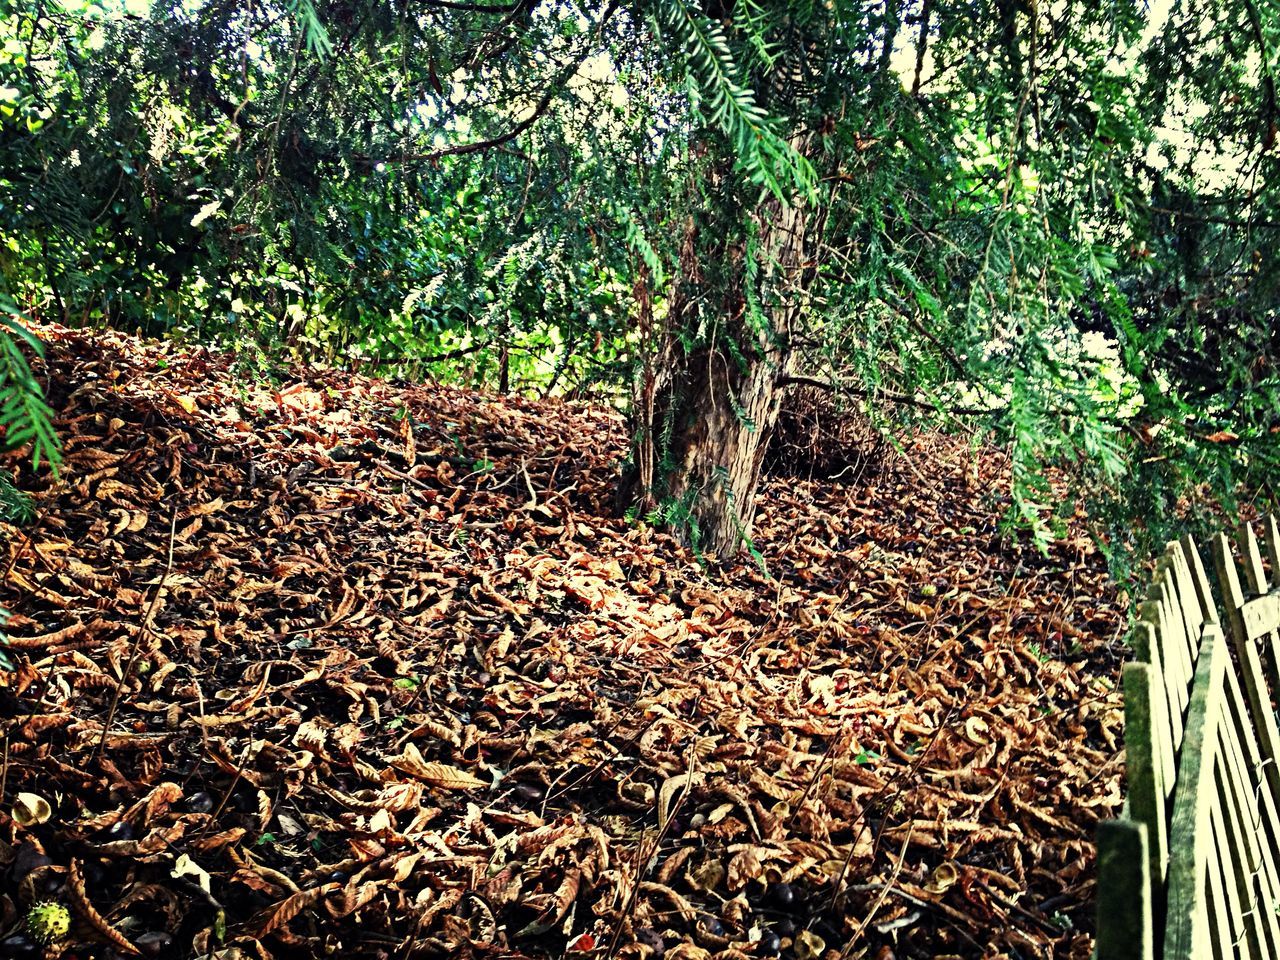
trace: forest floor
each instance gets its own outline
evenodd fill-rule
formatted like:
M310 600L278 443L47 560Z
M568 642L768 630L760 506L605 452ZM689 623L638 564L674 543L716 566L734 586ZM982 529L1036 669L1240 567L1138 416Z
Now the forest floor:
M940 437L924 437L838 482L774 478L763 489L754 540L764 560L706 570L669 538L615 517L612 491L626 436L611 411L397 383L315 368L293 368L278 384L247 375L228 354L52 329L47 372L67 456L62 481L33 484L39 519L21 527L0 524L0 596L17 670L0 680L4 762L0 783L0 956L41 956L20 926L29 905L46 898L68 905L74 924L48 957L386 958L454 957L743 958L1088 957L1092 945L1095 823L1121 807L1122 717L1116 683L1127 613L1081 527L1044 557L996 534L1007 461Z

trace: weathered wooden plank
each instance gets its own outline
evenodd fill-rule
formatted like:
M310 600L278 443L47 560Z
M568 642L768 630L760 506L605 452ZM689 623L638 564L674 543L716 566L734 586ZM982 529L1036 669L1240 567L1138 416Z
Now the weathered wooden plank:
M1173 785L1172 748L1166 743L1167 723L1161 715L1164 705L1156 674L1151 664L1129 663L1124 666L1122 674L1125 709L1125 744L1128 790L1129 817L1146 827L1150 874L1156 883L1162 884L1166 873L1168 849L1168 799Z
M1204 881L1206 917L1202 921L1201 945L1197 947L1194 955L1197 960L1210 957L1214 960L1239 960L1236 950L1237 938L1232 919L1233 907L1228 898L1221 861L1215 856L1211 856L1207 862ZM1212 850L1217 852L1216 808L1211 819L1216 822L1211 825Z
M1219 738L1224 781L1222 785L1225 796L1220 801L1229 811L1231 828L1237 832L1238 849L1233 849L1232 857L1244 882L1243 900L1248 921L1254 929L1260 952L1255 956L1280 957L1280 922L1271 906L1280 902L1274 859L1266 850L1277 838L1276 809L1269 792L1257 790L1263 776L1246 760L1251 746L1255 757L1257 751L1247 707L1233 670L1227 669L1222 733Z
M1178 637L1179 629L1173 620L1170 601L1165 583L1161 580L1153 583L1149 595L1150 599L1140 607L1140 615L1154 627L1154 649L1158 651L1161 665L1161 678L1166 686L1171 718L1175 735L1173 741L1175 748L1181 741L1184 715L1189 698L1190 679L1194 668L1186 643Z
M1211 539L1210 545L1217 582L1222 602L1226 630L1238 647L1244 636L1243 623L1240 617L1240 612L1246 602L1244 590L1240 582L1237 568L1231 552L1229 542L1223 534L1219 533Z
M1179 604L1187 630L1188 639L1198 648L1201 627L1205 619L1192 579L1189 561L1184 548L1180 542L1172 542L1167 546L1173 562L1172 568L1175 579Z
M1166 799L1173 787L1176 770L1176 757L1173 747L1175 736L1179 739L1182 731L1173 729L1170 717L1169 691L1164 683L1158 645L1154 640L1155 626L1140 618L1135 624L1132 640L1135 662L1150 665L1151 673L1144 681L1148 692L1143 695L1144 710L1149 716L1151 764L1158 773ZM1134 702L1126 694L1125 701L1126 716L1129 712L1129 703ZM1126 730L1130 729L1130 722L1126 721ZM1130 764L1133 756L1130 752Z
M1123 819L1102 821L1098 826L1097 842L1098 886L1096 960L1153 960L1155 936L1153 929L1151 875L1144 865L1149 862L1146 825Z
M1213 539L1213 550L1219 588L1224 599L1226 619L1237 661L1240 680L1256 737L1259 764L1263 766L1272 797L1280 804L1280 730L1273 710L1261 659L1255 640L1249 638L1240 617L1240 608L1243 604L1243 593L1226 538L1220 534Z
M1251 593L1255 595L1268 593L1269 586L1259 545L1251 525L1243 522L1238 530L1237 541L1243 562L1246 583Z
M1182 623L1176 618L1177 606L1172 583L1169 574L1170 557L1166 552L1157 561L1153 579L1148 589L1148 598L1156 601L1160 608L1160 618L1165 627L1163 638L1166 643L1172 643L1176 637L1178 642L1185 646L1185 639L1181 632ZM1182 658L1173 657L1173 650L1171 646L1168 650L1161 648L1167 659L1172 658L1176 661Z
M1165 630L1164 619L1158 601L1150 600L1141 605L1139 614L1149 631L1148 645L1150 654L1150 662L1156 669L1156 677L1166 705L1164 716L1170 732L1168 741L1172 750L1176 750L1182 739L1184 709L1189 695L1185 683L1180 684L1176 678L1181 671L1167 660L1166 646L1162 639Z
M1246 822L1242 817L1237 792L1238 786L1224 754L1228 744L1223 736L1216 765L1217 796L1214 811L1214 840L1217 864L1222 873L1223 888L1228 902L1232 943L1247 945L1249 957L1271 956L1263 953L1265 934L1253 895L1253 873L1250 867L1245 836Z
M1177 558L1174 545L1170 544L1167 548L1161 572L1164 600L1167 605L1167 616L1171 625L1171 639L1181 647L1182 653L1179 659L1189 667L1184 679L1190 683L1190 672L1197 658L1200 636L1198 628L1194 629L1187 620L1177 575Z
M1280 589L1255 597L1245 602L1241 610L1245 632L1249 639L1256 640L1280 628Z
M1213 917L1212 938L1215 956L1229 958L1234 956L1237 945L1244 945L1246 939L1243 913L1233 865L1227 856L1228 841L1221 809L1214 803L1211 809L1210 821L1213 855L1209 858L1207 879L1211 901L1210 910Z
M1202 623L1219 623L1218 617L1210 583L1200 550L1191 535L1187 534L1183 537L1181 542L1190 567L1193 585L1201 608Z
M1195 960L1208 955L1211 936L1208 926L1208 866L1214 850L1210 817L1215 797L1213 772L1227 658L1219 628L1214 625L1205 626L1178 766L1178 780L1169 835L1168 902L1163 960Z
M1144 618L1140 617L1136 620L1133 633L1131 637L1131 645L1133 652L1133 659L1139 662L1150 663L1159 663L1159 655L1158 648L1155 642L1153 625Z

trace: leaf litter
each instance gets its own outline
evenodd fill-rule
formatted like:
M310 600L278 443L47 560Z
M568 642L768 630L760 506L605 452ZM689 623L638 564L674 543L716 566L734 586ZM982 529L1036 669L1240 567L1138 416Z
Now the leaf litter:
M0 681L4 798L0 815L0 953L7 957L415 958L419 956L702 958L1088 957L1091 949L1095 823L1120 809L1122 718L1115 682L1126 616L1079 519L1047 559L996 534L1004 458L928 434L842 482L772 479L761 492L755 544L764 560L706 569L668 537L615 517L613 488L627 439L621 417L607 409L384 381L311 366L284 370L276 381L247 375L231 354L49 328L48 384L67 452L62 480L20 478L36 497L38 520L21 528L0 524L0 600L15 669ZM73 928L46 950L24 931L23 916L44 900L68 906Z

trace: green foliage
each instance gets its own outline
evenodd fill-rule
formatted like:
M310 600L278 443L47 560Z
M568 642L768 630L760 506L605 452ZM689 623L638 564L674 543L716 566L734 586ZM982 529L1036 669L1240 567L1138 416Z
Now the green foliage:
M37 356L42 355L43 349L38 339L20 323L11 301L0 293L0 445L7 449L30 447L33 468L38 469L44 463L56 470L60 461L59 443L52 425L52 412L44 401L42 389L32 372L23 351L24 346ZM0 509L7 502L15 512L19 501L15 490L13 496L8 496L0 485Z
M8 646L8 639L3 629L0 629L0 670L7 671L12 671L16 668L12 659L4 648ZM2 628L9 619L9 615L7 611L0 607L0 628Z
M18 525L29 523L36 517L33 503L29 495L17 488L6 474L0 472L0 522Z
M290 11L296 21L300 26L307 50L310 54L321 59L332 55L334 51L333 45L327 29L321 20L311 0L287 0Z
M682 50L692 68L691 105L724 133L731 146L734 160L752 180L768 189L773 195L786 199L798 194L807 199L815 198L815 172L810 161L775 129L776 120L758 103L755 92L739 78L739 64L720 24L684 0L660 0L652 22L659 37L668 34L675 45ZM756 59L771 67L773 61L765 31L770 18L761 7L747 0L735 11L736 25Z
M1183 0L1162 13L1140 3L1031 5L787 0L644 0L634 5L410 6L331 0L197 6L161 0L141 14L80 0L52 6L0 0L0 280L0 421L7 443L29 445L36 466L57 461L56 439L28 361L40 346L13 317L166 333L230 345L256 371L298 356L508 390L588 394L625 404L680 354L742 371L785 351L790 369L839 384L885 428L930 423L974 429L1010 451L1009 524L1043 546L1056 534L1072 496L1049 479L1058 468L1088 495L1100 542L1118 559L1176 527L1192 506L1273 499L1280 461L1280 258L1271 239L1280 226L1276 18L1256 0ZM782 210L803 211L804 270L788 276L772 229ZM701 539L696 503L656 490L661 521ZM643 437L668 452L686 422L668 407ZM727 381L718 400L745 426L762 432ZM670 473L685 463L672 454L657 464Z

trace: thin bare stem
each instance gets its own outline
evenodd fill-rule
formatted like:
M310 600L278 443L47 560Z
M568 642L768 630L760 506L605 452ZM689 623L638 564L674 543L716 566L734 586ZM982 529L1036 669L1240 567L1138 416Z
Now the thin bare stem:
M92 760L97 761L101 756L109 730L112 724L124 690L130 678L140 652L144 640L150 633L151 624L162 592L172 571L176 528L177 505L175 504L171 512L170 526L166 566L147 607L142 623L131 649L129 658L116 689L96 748Z

